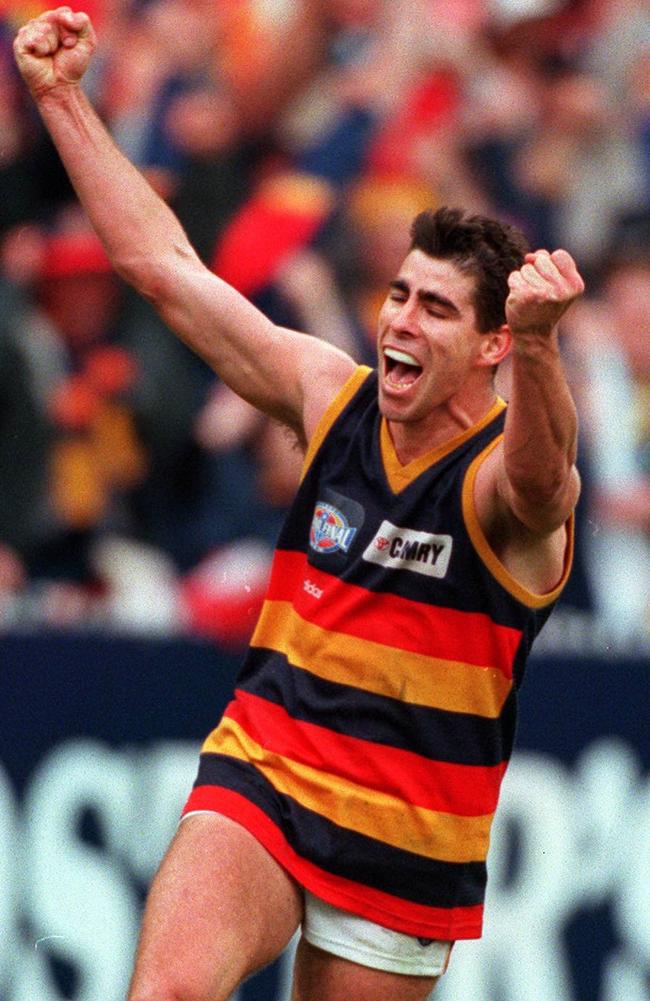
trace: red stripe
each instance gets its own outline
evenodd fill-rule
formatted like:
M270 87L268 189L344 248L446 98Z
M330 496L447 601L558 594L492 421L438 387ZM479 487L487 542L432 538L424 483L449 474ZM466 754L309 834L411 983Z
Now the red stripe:
M196 810L211 810L226 816L244 826L300 884L320 898L336 906L384 926L406 934L448 940L478 938L481 934L483 905L476 905L467 907L437 908L407 901L393 895L329 873L296 854L281 831L262 810L238 793L216 786L199 786L193 790L183 811L183 815Z
M250 737L272 752L366 787L381 791L418 806L455 815L474 816L493 813L496 808L500 784L507 764L490 767L459 765L429 760L412 752L344 735L314 724L294 719L280 706L238 689L236 699L227 706L225 714L240 724Z
M278 550L275 556L267 596L271 600L292 602L299 615L321 628L384 644L391 647L443 659L498 669L508 678L512 677L513 662L522 637L521 630L497 624L487 615L434 606L387 593L371 592L359 586L345 582L308 564L304 553ZM319 600L303 588L307 579L324 593Z

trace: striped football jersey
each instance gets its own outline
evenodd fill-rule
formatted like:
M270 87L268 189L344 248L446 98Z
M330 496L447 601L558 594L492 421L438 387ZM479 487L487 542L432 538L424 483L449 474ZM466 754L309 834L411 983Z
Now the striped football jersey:
M308 449L302 481L278 541L266 598L231 703L202 748L198 777L184 811L217 810L244 825L300 884L329 903L390 928L417 936L442 939L474 938L481 934L490 830L514 738L517 691L532 641L550 612L568 575L571 556L571 530L563 579L551 594L533 595L512 577L487 544L474 510L473 485L478 466L501 439L506 407L500 399L481 421L423 457L401 467L377 403L377 373L360 366L325 414Z

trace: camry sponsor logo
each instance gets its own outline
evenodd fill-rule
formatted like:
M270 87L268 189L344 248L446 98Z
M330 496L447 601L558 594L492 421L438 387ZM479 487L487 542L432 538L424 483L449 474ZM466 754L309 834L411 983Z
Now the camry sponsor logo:
M408 570L428 576L441 578L446 575L451 555L453 541L451 536L446 534L434 534L396 526L387 521L383 521L378 531L362 555L365 560L388 568Z
M317 552L327 554L341 552L347 553L357 531L356 527L350 525L344 513L337 507L329 503L320 501L316 504L310 530L309 539L310 546Z

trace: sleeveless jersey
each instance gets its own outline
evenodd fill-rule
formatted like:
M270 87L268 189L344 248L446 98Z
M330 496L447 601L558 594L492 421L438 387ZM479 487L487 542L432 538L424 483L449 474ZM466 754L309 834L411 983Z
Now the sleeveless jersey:
M443 446L401 467L377 404L377 373L361 366L324 415L308 451L303 478L279 539L266 598L232 701L202 748L198 777L184 811L215 810L244 825L300 884L329 903L392 929L417 936L444 939L474 938L481 934L489 835L501 783L513 745L517 690L531 643L550 611L568 574L571 544L561 585L546 595L533 595L515 581L490 549L474 513L473 484L478 465L501 438L506 406L499 400L485 418Z

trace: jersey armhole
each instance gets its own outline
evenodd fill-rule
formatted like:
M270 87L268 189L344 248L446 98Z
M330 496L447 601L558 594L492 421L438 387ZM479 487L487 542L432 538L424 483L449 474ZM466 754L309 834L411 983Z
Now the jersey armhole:
M573 559L574 539L574 513L571 514L566 523L567 536L565 550L563 571L559 582L551 591L541 594L529 590L516 579L501 562L489 543L479 522L474 500L474 491L476 476L482 463L503 438L502 433L486 447L471 463L465 475L462 490L462 509L465 526L474 548L484 564L496 580L514 597L523 604L531 608L543 608L557 600L567 581L570 573Z
M370 367L362 365L358 366L330 403L322 415L310 440L306 451L301 473L301 482L305 476L315 456L332 426L345 407L350 401L360 386L372 371Z

